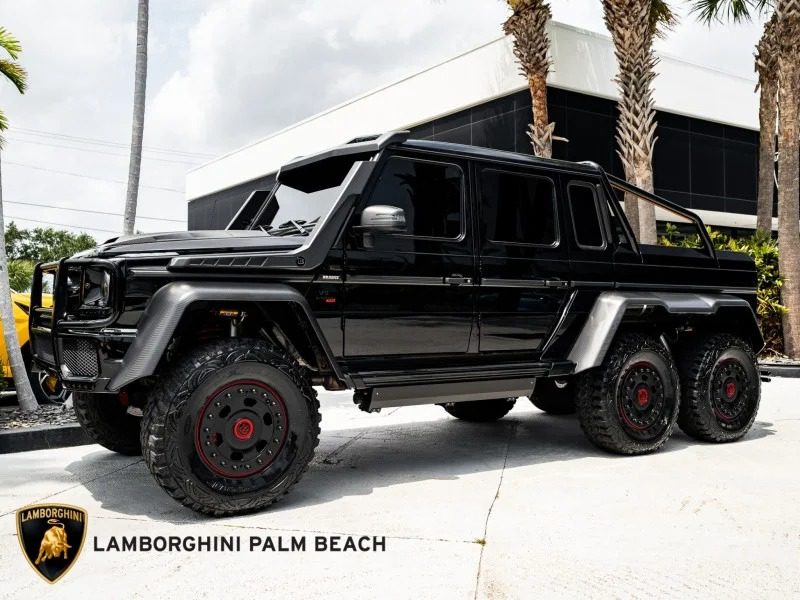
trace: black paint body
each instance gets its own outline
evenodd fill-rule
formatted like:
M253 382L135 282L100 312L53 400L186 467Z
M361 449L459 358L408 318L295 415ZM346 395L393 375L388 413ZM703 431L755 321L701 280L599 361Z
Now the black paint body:
M599 294L607 290L721 293L743 297L755 308L756 268L749 257L710 248L690 249L641 246L635 242L614 195L610 178L597 165L535 159L529 156L449 144L409 141L385 148L370 159L364 185L354 193L345 193L328 219L309 237L271 237L260 231L185 232L118 238L98 247L90 256L39 266L34 280L31 331L36 361L40 368L57 369L69 387L99 392L110 390L109 382L131 357L126 355L153 294L172 282L229 282L233 284L284 284L300 293L318 326L324 351L308 361L318 384L328 375L357 390L412 381L470 381L520 375L531 377L571 373L568 354ZM453 236L444 238L377 233L367 236L358 228L362 208L382 201L372 196L389 161L401 159L443 164L461 174L460 216ZM490 238L506 235L510 223L493 223L481 183L487 172L536 178L534 183L552 188L553 219L542 225L544 244L507 243ZM111 314L99 320L78 319L70 312L65 270L90 263L111 271ZM568 202L571 186L582 186L596 197L602 232L591 248L580 243L576 228L583 216ZM97 373L74 378L63 370L65 339L87 338L99 354ZM40 308L41 278L48 273L56 274L54 309ZM306 314L300 311L281 316L290 331ZM237 305L236 296L207 309Z

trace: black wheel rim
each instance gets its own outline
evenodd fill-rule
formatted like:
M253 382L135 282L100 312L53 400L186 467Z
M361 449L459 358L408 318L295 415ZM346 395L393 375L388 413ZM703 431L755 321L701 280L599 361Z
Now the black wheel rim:
M617 393L617 404L620 421L627 434L633 438L642 441L649 441L657 438L662 435L668 426L671 407L667 397L663 379L657 368L647 360L631 365L621 378Z
M712 408L719 423L724 427L732 429L739 429L747 419L754 399L753 386L749 372L737 358L729 358L719 362L715 367L711 380L711 387L710 391Z
M280 395L268 385L254 380L237 380L220 387L209 395L196 420L195 445L198 454L205 465L216 474L233 479L248 477L261 472L268 468L278 457L286 439L288 428L288 419L286 407Z

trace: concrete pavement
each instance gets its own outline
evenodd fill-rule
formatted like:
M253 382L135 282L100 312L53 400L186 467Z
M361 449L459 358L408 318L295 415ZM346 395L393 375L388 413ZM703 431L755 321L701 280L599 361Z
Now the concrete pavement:
M234 598L262 596L432 598L614 597L783 597L800 594L800 380L778 379L766 385L757 424L743 441L727 445L697 444L678 431L660 453L642 457L617 457L603 453L586 443L575 418L545 416L522 398L510 415L498 423L481 425L456 421L438 407L407 408L370 415L359 412L347 394L321 392L323 434L315 461L301 483L279 505L259 514L216 520L198 516L169 499L155 484L140 459L117 456L94 445L0 456L0 598L84 597L90 592L111 597ZM14 511L22 505L50 501L77 505L89 511L89 529L83 554L69 573L53 587L43 582L24 561L16 539ZM349 552L273 552L244 548L239 552L100 552L93 545L106 549L112 537L137 536L236 536L246 547L251 536L274 541L305 538L312 546L316 535L385 536L385 551Z

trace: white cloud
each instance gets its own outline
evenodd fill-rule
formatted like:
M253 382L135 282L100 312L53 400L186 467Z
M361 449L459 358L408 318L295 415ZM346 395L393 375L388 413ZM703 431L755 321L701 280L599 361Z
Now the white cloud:
M406 0L399 2L367 0L185 0L181 2L151 2L150 49L145 145L216 154L231 150L349 98L446 59L499 36L506 9L503 0ZM1 23L21 39L25 48L21 59L30 72L30 90L20 98L9 85L0 84L0 103L15 127L129 143L135 45L135 2L39 0L32 2L0 0ZM35 208L13 202L48 204L122 213L125 185L38 170L29 166L81 174L87 177L125 181L127 177L127 150L123 147L80 144L72 140L38 136L18 131L9 132L3 160L31 166L3 165L3 179L7 214L86 228L119 230L121 217ZM657 46L667 53L752 78L752 53L761 25L703 27L682 10L683 22ZM184 156L148 153L142 168L143 185L182 189L188 164L164 161L197 162ZM552 4L555 19L604 33L600 0L559 0ZM182 194L142 187L139 215L176 219L186 218L186 205ZM144 231L180 227L179 223L141 218L136 227ZM94 230L96 237L111 235Z

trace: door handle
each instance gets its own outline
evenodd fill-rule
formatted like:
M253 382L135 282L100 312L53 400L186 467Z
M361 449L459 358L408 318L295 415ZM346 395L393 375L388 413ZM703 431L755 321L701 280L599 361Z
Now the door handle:
M472 284L472 278L461 276L463 275L455 274L454 275L443 277L443 283L455 286L464 285L468 285Z
M558 279L545 280L545 286L548 287L555 288L568 287L569 282L564 280Z

